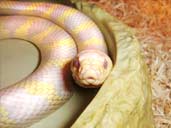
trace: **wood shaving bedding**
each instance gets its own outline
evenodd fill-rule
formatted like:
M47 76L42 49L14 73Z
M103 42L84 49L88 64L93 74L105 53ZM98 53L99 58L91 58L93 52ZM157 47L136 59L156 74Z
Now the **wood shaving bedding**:
M171 0L88 0L89 2L94 3L106 10L111 14L137 30L137 36L141 43L143 53L151 75L152 81L152 85L153 111L156 128L171 128L171 22L170 24L171 18Z

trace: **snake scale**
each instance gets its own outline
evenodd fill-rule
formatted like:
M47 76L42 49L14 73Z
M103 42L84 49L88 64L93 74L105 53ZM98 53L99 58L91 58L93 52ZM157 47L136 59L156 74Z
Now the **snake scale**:
M75 9L64 5L40 2L30 2L8 1L0 1L0 40L14 38L28 41L35 45L40 50L40 63L36 69L28 76L24 79L14 84L0 90L0 128L25 128L36 122L56 110L70 98L73 94L71 71L73 77L78 84L84 87L97 87L102 84L108 75L112 66L112 62L107 55L107 48L102 34L94 22L82 13Z

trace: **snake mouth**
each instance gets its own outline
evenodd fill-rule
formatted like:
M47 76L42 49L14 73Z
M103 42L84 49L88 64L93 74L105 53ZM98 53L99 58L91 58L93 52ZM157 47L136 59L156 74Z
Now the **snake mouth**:
M80 73L82 81L84 81L84 83L82 84L89 85L96 85L98 82L98 75L100 78L98 71L97 71L94 69L95 70L91 69L85 69L85 71L83 71Z
M94 86L95 88L98 84L99 86L99 78L101 78L100 74L101 75L102 74L98 71L102 71L100 70L96 67L97 68L91 68L96 66L91 65L91 67L89 64L82 66L81 65L78 59L77 59L75 60L74 60L72 69L76 72L73 74L72 74L77 83L81 86L86 87L86 86L88 87L92 86L92 87Z
M87 85L95 85L95 84L97 80L96 79L92 77L88 77L87 79L86 77L86 81Z

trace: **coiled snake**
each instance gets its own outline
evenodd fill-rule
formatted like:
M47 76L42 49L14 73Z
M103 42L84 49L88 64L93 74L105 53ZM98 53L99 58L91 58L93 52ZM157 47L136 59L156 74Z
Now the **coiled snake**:
M0 39L16 38L26 40L32 43L40 50L41 56L40 64L34 72L24 79L6 88L0 89L0 128L22 128L27 127L57 109L71 97L72 93L71 85L72 81L70 74L70 68L69 64L71 63L72 74L77 83L85 87L95 87L103 83L109 72L112 66L112 63L110 59L106 54L107 50L103 37L95 23L86 16L77 10L63 5L57 4L30 2L2 1L0 4Z

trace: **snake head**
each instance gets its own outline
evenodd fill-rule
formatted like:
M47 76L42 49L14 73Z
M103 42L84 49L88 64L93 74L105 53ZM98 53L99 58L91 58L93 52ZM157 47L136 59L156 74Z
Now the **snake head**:
M110 58L104 53L100 51L94 50L87 50L80 52L73 60L71 66L72 75L76 82L78 84L83 87L88 88L95 88L101 86L104 81L107 77L111 70L112 66L112 62Z

